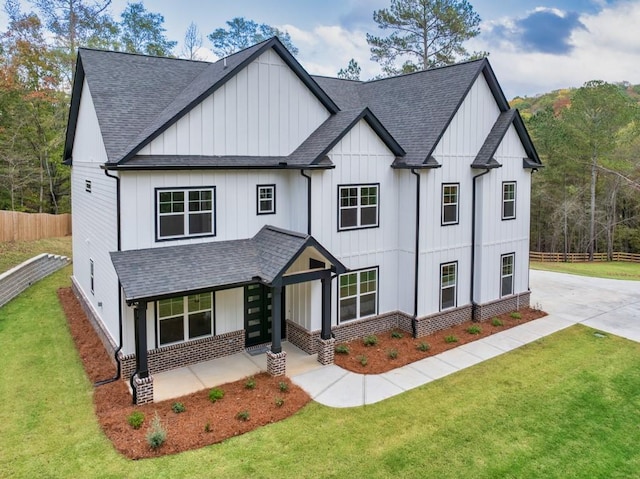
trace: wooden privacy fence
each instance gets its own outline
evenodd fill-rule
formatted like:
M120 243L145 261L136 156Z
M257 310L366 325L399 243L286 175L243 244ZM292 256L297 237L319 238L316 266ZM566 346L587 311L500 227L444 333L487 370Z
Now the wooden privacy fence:
M26 241L52 237L59 237L71 235L71 214L66 214L56 215L41 213L26 213L0 210L0 241Z
M565 262L565 255L562 253L532 252L531 250L530 255L530 261L547 262ZM614 252L612 256L613 261L633 262L640 263L640 254L627 253L621 252ZM566 262L584 262L588 261L589 257L588 253L566 253ZM608 261L607 253L594 253L593 260L597 262L604 262Z

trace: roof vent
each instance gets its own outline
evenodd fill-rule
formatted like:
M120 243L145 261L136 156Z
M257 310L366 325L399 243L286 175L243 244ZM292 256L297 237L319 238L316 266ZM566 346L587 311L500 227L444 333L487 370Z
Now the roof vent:
M227 59L225 56L223 59L223 69L226 69L227 67Z

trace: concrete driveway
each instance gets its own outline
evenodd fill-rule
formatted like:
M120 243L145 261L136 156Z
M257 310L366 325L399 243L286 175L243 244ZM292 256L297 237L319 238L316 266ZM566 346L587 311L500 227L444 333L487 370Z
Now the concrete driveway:
M640 282L586 277L545 271L530 270L531 305L539 307L554 317L594 328L635 341L640 342Z

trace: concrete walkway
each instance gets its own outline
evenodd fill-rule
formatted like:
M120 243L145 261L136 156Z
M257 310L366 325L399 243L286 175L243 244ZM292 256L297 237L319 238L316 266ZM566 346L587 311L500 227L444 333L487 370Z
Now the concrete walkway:
M331 407L352 407L375 403L512 350L577 323L640 342L640 282L601 279L532 270L530 276L531 304L549 313L546 317L519 326L379 375L364 375L350 372L334 365L326 366L291 377L292 381L307 391L315 401Z

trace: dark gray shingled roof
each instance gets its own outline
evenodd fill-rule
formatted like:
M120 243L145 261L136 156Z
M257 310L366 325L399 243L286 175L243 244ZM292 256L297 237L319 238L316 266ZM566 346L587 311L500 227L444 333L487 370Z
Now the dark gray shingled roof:
M113 264L124 291L126 301L146 300L251 283L259 281L268 284L283 274L306 247L313 246L321 252L339 273L346 271L345 266L329 253L310 236L265 225L252 239L223 241L114 252L110 253Z

